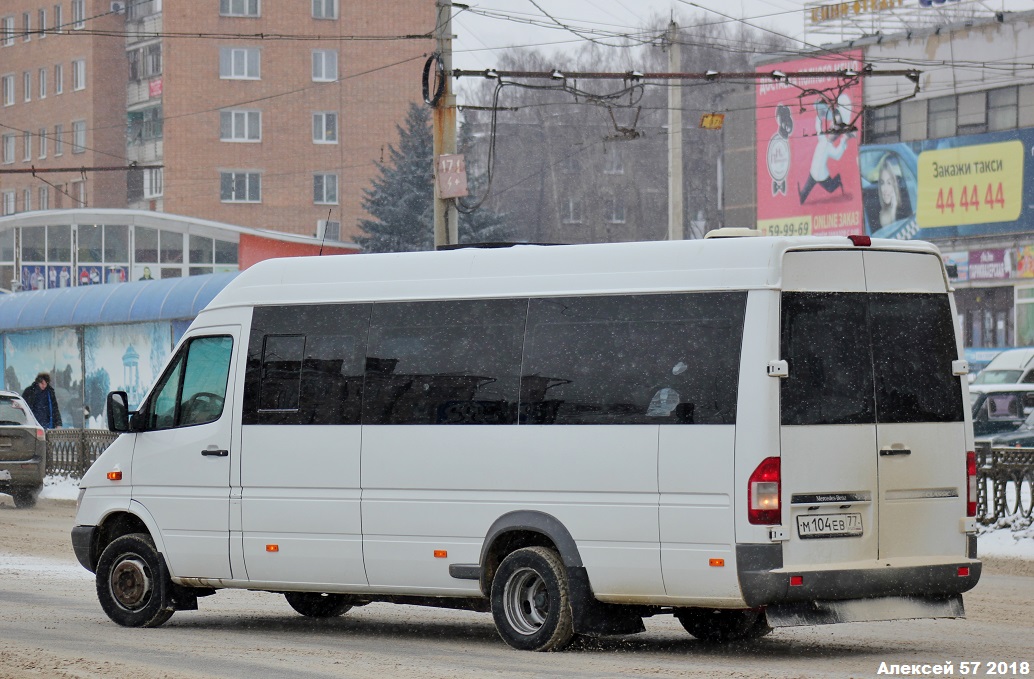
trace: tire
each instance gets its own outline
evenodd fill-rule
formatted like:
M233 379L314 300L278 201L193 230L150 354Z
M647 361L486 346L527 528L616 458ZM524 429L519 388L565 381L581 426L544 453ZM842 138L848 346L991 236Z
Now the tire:
M762 637L773 631L761 610L733 610L693 608L676 610L675 616L689 633L702 641L719 644L741 641L751 641Z
M568 645L574 637L573 620L566 569L556 551L542 547L529 547L516 550L503 559L493 579L491 589L491 609L498 633L507 644L519 650L542 651L558 651Z
M171 584L162 567L159 555L149 535L140 533L125 535L114 540L105 548L97 564L96 577L97 594L102 608L111 620L124 627L158 627L169 619L174 611L170 594Z
M17 508L31 508L35 506L41 488L14 488L10 493Z
M300 592L286 592L285 597L288 603L295 611L304 616L312 618L327 618L340 616L352 608L349 597L339 594Z

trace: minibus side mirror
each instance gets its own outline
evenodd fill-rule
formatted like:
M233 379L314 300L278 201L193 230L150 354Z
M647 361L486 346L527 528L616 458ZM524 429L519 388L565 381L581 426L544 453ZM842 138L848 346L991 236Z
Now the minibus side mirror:
M113 391L108 394L106 402L107 424L109 431L120 433L130 432L128 400L128 394L124 391Z

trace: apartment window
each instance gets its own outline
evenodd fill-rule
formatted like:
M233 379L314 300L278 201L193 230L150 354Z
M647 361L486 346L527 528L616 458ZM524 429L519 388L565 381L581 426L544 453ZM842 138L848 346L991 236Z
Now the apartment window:
M317 227L317 238L326 241L340 241L341 237L340 222L329 220L319 220Z
M625 223L626 219L624 197L621 195L610 195L607 200L607 221L610 223Z
M616 148L605 148L603 172L606 174L624 174L623 158L620 151Z
M86 143L86 121L74 121L72 124L73 139L72 144L72 153L82 153L85 151Z
M2 77L2 86L3 106L12 106L15 102L15 85L14 74L10 75L6 75Z
M53 27L56 32L60 33L63 29L63 17L62 6L59 4L54 5L54 22Z
M44 68L39 69L39 98L41 99L46 98L47 94L47 81L48 69L44 67Z
M955 136L957 121L956 96L946 96L928 100L928 138L942 138Z
M55 93L59 94L63 93L63 64L56 64L54 68Z
M563 223L572 224L582 222L582 205L580 200L569 196L562 201L562 219Z
M77 182L72 182L70 188L73 199L77 207L81 206L84 207L87 205L86 196L86 181L75 181Z
M71 4L72 14L72 28L78 30L85 28L85 17L84 0L72 0Z
M138 81L142 78L141 61L141 50L134 49L127 52L129 71L129 81Z
M981 134L987 132L987 100L986 93L982 91L958 95L957 100L957 134L961 135L968 134Z
M224 141L245 142L256 142L261 140L261 115L259 111L240 110L220 111L220 139Z
M3 192L3 198L2 202L3 206L3 216L15 214L16 208L15 199L16 201L16 195L14 191Z
M72 78L73 90L81 90L86 88L86 64L85 60L74 60L72 63Z
M23 133L23 160L27 162L32 160L32 134L28 130Z
M1017 128L1018 122L1018 90L1016 86L988 90L987 94L988 118L987 122L989 131L997 131Z
M226 16L235 16L256 17L260 16L260 4L259 0L220 0L220 14Z
M31 211L32 190L27 188L23 190L23 211Z
M54 155L59 156L63 155L63 125L58 123L55 127L54 134L55 148Z
M28 43L31 39L31 12L24 12L22 16L22 25L23 41Z
M39 143L39 152L38 156L41 160L47 157L47 128L40 128L38 137Z
M27 71L23 73L23 98L25 102L30 102L32 98L31 94L32 84L32 79L31 72Z
M155 43L144 48L145 58L145 77L152 77L161 74L162 70L162 54L161 43Z
M312 80L315 82L331 82L337 80L337 52L334 50L313 50L312 55Z
M0 32L2 32L2 46L10 46L14 44L14 30L15 20L13 16L0 18Z
M14 134L5 134L2 138L2 164L8 164L13 163L15 159L15 150L16 138Z
M315 204L338 204L338 178L336 174L328 173L319 173L314 175L313 187L314 201Z
M47 13L46 9L39 9L37 14L38 32L40 39L46 38L46 31Z
M161 0L134 0L127 4L128 16L128 20L132 21L141 19L161 11Z
M261 175L256 172L234 171L220 172L220 199L224 202L261 202Z
M892 143L900 141L900 103L865 110L864 134L868 143Z
M163 120L162 105L157 105L140 110L128 112L127 116L129 132L129 139L130 143L161 139L163 135Z
M163 195L163 168L146 168L143 174L143 198L155 198Z
M220 78L227 79L260 79L260 53L258 48L220 48Z
M337 113L331 112L318 112L313 114L313 143L333 144L337 142Z
M312 0L312 17L318 19L337 19L337 0Z
M45 210L49 209L49 187L44 186L39 188L38 193L38 210Z

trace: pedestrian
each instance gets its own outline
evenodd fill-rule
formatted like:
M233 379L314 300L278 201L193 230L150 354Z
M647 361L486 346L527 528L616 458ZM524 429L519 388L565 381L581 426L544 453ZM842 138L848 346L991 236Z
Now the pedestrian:
M62 420L55 392L52 386L49 373L41 372L36 377L32 385L25 389L22 396L29 406L37 421L46 429L61 428Z

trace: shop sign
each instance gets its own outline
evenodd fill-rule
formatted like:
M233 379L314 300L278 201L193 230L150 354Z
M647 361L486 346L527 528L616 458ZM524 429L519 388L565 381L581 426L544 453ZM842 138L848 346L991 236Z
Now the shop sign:
M988 249L986 250L974 250L969 252L969 280L996 279L1007 279L1011 277L1011 268L1007 249Z
M969 279L969 251L962 251L960 252L942 253L942 259L948 271L950 279L957 282L963 282Z

